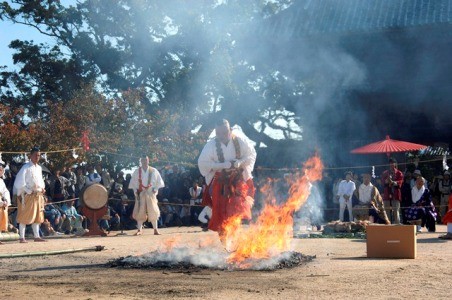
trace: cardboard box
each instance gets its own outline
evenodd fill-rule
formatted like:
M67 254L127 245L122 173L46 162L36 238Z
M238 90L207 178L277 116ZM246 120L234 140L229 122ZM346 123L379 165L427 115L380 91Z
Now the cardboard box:
M409 258L413 259L416 258L417 252L416 226L412 225L370 225L366 227L367 243L367 257L372 258Z

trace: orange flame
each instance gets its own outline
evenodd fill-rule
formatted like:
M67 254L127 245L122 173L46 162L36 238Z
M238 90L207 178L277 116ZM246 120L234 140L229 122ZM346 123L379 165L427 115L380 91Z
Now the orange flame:
M165 252L171 252L179 243L181 239L181 237L179 236L174 236L163 241L162 249L160 249L160 251Z
M293 220L292 215L297 210L305 203L310 193L311 182L317 181L322 178L323 164L317 154L306 162L301 173L293 177L289 191L289 197L286 203L279 206L272 204L266 204L262 212L255 223L251 224L248 228L244 228L241 223L241 216L235 216L228 219L224 225L224 231L221 238L228 251L232 251L228 258L228 262L239 266L247 267L247 259L261 259L275 256L289 249L291 241L293 237L292 232Z

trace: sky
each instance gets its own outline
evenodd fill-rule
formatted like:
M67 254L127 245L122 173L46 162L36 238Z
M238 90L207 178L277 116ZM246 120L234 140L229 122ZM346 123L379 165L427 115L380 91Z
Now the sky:
M13 68L13 50L8 47L11 41L16 39L23 40L32 40L38 43L48 43L52 44L54 41L49 37L47 37L39 33L36 29L20 24L14 24L9 21L0 21L0 67L5 65L9 68Z

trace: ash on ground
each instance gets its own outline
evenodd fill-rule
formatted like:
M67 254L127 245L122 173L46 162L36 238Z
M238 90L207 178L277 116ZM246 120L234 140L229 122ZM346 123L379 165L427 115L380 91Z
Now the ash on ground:
M124 257L111 261L108 265L112 267L139 269L148 269L178 271L198 271L206 269L217 270L258 270L269 271L281 269L292 268L303 265L313 260L315 257L292 251L287 251L276 257L264 259L249 259L244 261L239 264L231 263L227 262L228 253L217 253L213 252L207 253L188 253L186 249L176 249L171 252L163 252L155 251L138 256L130 256Z

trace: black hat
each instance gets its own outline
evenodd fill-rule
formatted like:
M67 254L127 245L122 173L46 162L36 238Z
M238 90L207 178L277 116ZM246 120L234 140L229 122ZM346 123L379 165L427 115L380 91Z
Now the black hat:
M353 175L352 171L347 171L343 174L346 176L347 175L351 175L352 176Z
M389 163L397 163L397 160L394 158L389 158Z
M34 146L32 149L31 147L30 154L32 154L36 152L40 152L40 150L39 146Z

